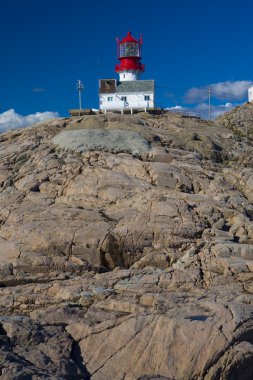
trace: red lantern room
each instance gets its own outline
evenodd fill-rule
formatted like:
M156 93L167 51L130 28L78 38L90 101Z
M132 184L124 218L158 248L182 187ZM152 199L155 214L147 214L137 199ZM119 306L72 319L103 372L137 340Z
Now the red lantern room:
M115 66L115 71L120 75L120 81L129 81L138 80L140 76L140 73L144 72L144 66L141 62L141 57L142 37L137 40L131 35L131 32L128 32L126 37L121 40L117 39L118 58L121 62Z

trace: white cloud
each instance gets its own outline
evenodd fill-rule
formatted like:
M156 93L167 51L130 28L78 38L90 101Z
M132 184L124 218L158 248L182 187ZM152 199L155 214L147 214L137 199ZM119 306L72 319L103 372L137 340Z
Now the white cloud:
M211 90L211 120L239 105L241 102L246 100L249 87L253 86L253 81L247 80L241 80L239 81L225 81L204 86L191 88L185 93L184 100L184 104L192 104L192 106L183 106L177 105L168 109L172 111L201 117L205 119L209 119L209 107L208 103L209 91L209 87Z
M203 103L198 104L193 107L186 107L178 106L167 108L166 109L171 111L174 112L178 112L186 115L200 117L204 119L208 119L209 117L209 106L207 103L201 102ZM227 112L239 104L225 103L225 104L217 105L212 105L211 108L211 119L215 119L222 114L226 112Z
M44 121L48 119L55 118L59 117L59 114L56 112L52 112L48 111L44 112L36 112L35 114L31 114L26 116L23 116L17 113L16 113L14 109L11 109L7 111L0 114L0 133L12 129L21 128Z
M227 103L223 104L217 105L212 105L211 108L211 119L215 119L222 114L229 111L236 106L237 106L237 104ZM209 115L209 105L206 103L200 103L202 104L198 104L195 108L196 112L198 112L200 113L202 118L207 119L208 119Z
M181 110L182 109L183 111L184 107L177 105L169 108L166 109L175 110Z
M190 103L197 103L205 101L208 97L208 89L211 88L211 95L219 99L226 99L241 100L247 97L247 91L250 86L253 85L253 82L248 80L242 80L240 81L228 81L211 84L206 86L198 87L194 87L188 90L185 95L185 102Z

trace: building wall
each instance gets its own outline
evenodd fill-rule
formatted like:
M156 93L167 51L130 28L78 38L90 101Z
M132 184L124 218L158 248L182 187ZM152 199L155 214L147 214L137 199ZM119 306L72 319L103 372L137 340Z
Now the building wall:
M100 94L100 109L105 111L106 110L118 110L133 109L137 109L154 108L154 92L144 92L142 93L122 93ZM145 96L149 96L149 100L145 100ZM122 97L126 97L126 100L122 99Z
M248 90L248 98L249 102L253 102L253 87L250 87Z

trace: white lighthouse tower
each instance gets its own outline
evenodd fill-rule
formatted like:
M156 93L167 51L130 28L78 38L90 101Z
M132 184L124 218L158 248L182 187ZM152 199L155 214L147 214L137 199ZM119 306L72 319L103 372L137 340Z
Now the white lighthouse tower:
M253 86L249 88L248 91L248 101L252 103L253 103Z
M127 111L132 113L136 110L142 111L154 108L154 80L140 80L141 73L143 73L145 68L141 61L142 38L136 39L128 32L126 37L121 40L117 39L118 60L121 62L115 66L115 70L119 75L119 82L115 79L103 79L99 80L99 97L100 109L105 113L108 111L119 111L123 113Z

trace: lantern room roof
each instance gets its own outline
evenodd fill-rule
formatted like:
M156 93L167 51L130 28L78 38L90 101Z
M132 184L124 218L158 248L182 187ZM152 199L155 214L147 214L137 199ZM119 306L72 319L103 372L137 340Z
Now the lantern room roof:
M126 37L121 40L123 41L120 41L120 44L128 42L132 42L137 43L139 42L132 36L130 31L128 32Z

